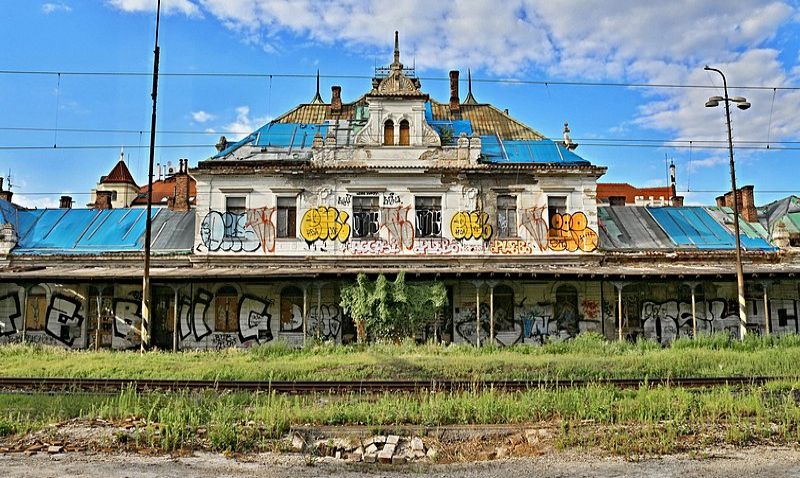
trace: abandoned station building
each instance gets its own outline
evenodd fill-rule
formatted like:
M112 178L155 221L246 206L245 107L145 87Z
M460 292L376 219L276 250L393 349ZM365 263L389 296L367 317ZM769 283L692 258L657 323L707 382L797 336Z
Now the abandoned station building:
M448 287L449 305L430 323L424 339L485 344L492 334L499 345L561 340L589 330L614 338L650 337L665 343L681 336L717 331L739 333L731 201L740 200L747 293L747 329L760 333L797 332L798 263L794 249L800 236L800 205L795 197L756 209L752 186L720 198L714 207L683 207L672 186L659 198L640 196L627 185L600 186L597 182L607 170L579 156L566 126L563 140L551 141L495 106L478 102L470 84L462 101L457 70L450 73L450 100L441 103L426 95L413 69L403 66L396 41L393 62L378 70L364 95L345 103L340 86L333 86L330 102L316 96L232 144L221 138L215 154L189 170L185 161L168 179L174 192L172 201L157 201L153 209L153 336L156 347L184 349L247 346L281 340L300 345L307 336L346 343L354 340L354 325L340 310L339 289L359 273L392 275L405 270L407 280L440 280ZM122 180L126 197L141 193L122 162L98 187L94 207L73 210L67 197L60 209L28 210L15 206L7 190L0 201L0 342L46 342L78 348L100 347L129 348L139 344L142 259L146 211L136 198L117 208L107 192L109 181Z

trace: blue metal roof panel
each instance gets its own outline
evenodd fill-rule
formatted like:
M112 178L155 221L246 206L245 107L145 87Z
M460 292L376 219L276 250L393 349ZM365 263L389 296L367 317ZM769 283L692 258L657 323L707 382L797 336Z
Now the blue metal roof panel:
M485 135L480 137L482 142L482 153L486 160L493 163L539 163L562 164L574 164L587 165L591 163L560 144L548 139L540 140L499 140L495 135Z
M318 131L324 138L327 134L328 124L322 124L282 123L268 123L260 128L254 133L256 136L254 145L264 147L279 147L297 149L310 148L314 137Z
M735 249L735 238L732 232L713 218L709 211L702 207L660 207L658 208L648 208L648 211L662 228L679 247L695 247L699 249ZM775 248L762 238L751 238L741 234L740 238L744 248L752 250L775 250Z

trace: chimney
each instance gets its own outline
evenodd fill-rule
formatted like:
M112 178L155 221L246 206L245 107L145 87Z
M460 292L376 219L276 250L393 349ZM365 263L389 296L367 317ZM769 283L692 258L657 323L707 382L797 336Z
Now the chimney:
M170 209L181 212L190 211L190 200L189 196L190 192L189 188L190 184L190 178L188 174L188 159L180 159L178 171L174 176L175 182L174 199L170 203Z
M456 114L460 112L459 93L459 71L455 70L451 70L449 73L450 85L450 93L449 106L451 114Z
M726 205L726 197L723 195L715 198L716 203L717 207L725 207Z
M746 185L739 189L738 194L738 198L740 206L740 211L745 221L750 222L758 222L758 213L754 203L754 185Z
M60 197L59 208L66 209L71 209L73 200L71 196L63 195Z
M341 86L336 85L331 87L332 93L331 104L330 109L331 107L331 114L336 115L341 114L342 110L341 90Z
M671 202L672 202L672 206L677 207L683 207L684 205L684 198L683 196L679 196L675 195L677 196L673 196Z
M5 191L3 188L3 179L4 178L0 177L0 200L4 200L10 202L11 202L13 194L11 191Z
M94 206L95 209L112 209L112 191L96 191L96 200Z

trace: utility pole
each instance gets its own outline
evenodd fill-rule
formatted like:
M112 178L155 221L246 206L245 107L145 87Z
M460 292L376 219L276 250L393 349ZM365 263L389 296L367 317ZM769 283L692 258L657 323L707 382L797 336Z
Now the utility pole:
M151 241L152 231L152 194L155 145L156 119L157 94L160 50L158 40L159 36L161 0L158 0L157 4L154 55L154 63L152 93L152 109L150 133L147 203L144 254L144 264L142 298L142 315L140 348L142 352L150 345L151 303L150 270Z

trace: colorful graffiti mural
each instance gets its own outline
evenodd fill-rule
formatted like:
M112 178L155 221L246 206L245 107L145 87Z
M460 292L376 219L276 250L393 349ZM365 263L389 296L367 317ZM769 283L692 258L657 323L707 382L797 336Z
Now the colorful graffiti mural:
M210 211L203 220L200 226L200 237L201 243L198 247L199 252L203 247L209 252L253 252L263 245L253 228L248 225L248 218L246 213L239 214L227 212Z
M264 253L275 251L276 237L277 237L276 228L273 218L277 209L273 207L263 207L261 208L249 209L246 213L246 222L245 226L251 228L259 242Z
M471 211L458 211L452 216L450 224L451 233L454 239L459 240L467 240L474 239L487 241L492 237L493 229L489 221L489 216L486 212L479 210Z
M557 214L553 215L548 235L548 246L551 251L562 251L575 252L579 250L585 252L594 252L597 248L599 239L597 233L588 226L588 220L586 216L583 212L576 212L572 214Z
M348 222L349 214L334 207L324 206L306 210L301 220L300 229L300 233L302 237L310 246L318 241L324 242L329 240L336 241L343 243L349 239L351 230Z

